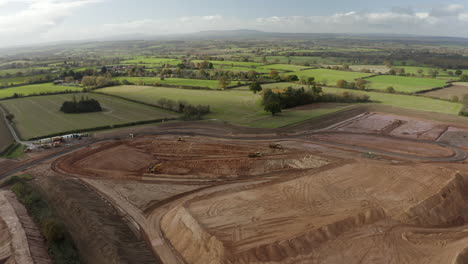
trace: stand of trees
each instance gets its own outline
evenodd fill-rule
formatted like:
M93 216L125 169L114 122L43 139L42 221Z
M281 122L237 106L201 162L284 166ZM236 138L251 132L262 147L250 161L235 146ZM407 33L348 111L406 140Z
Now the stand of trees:
M296 89L289 87L283 92L275 92L270 89L264 91L262 102L265 111L269 112L273 115L282 111L282 109L286 109L308 104L320 102L340 102L344 103L369 102L369 96L364 94L354 94L350 92L345 92L337 94L332 94L324 93L320 87L313 85L310 89L300 88Z
M65 113L81 113L98 112L102 111L102 108L100 104L97 100L83 97L78 101L77 101L75 96L73 96L73 100L71 101L65 101L62 106L60 110L61 111Z

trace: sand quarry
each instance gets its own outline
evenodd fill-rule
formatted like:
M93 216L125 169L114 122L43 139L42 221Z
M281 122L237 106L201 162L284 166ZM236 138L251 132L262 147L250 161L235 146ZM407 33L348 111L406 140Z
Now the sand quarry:
M154 263L178 264L259 263L468 263L468 171L467 166L468 130L455 124L446 124L400 116L376 113L365 113L320 130L295 132L287 135L280 133L259 133L202 125L197 130L176 125L168 125L150 133L142 133L133 138L105 140L59 158L40 170L32 171L37 176L56 175L81 181L118 209L134 232L144 239L155 258ZM89 258L88 263L99 263Z

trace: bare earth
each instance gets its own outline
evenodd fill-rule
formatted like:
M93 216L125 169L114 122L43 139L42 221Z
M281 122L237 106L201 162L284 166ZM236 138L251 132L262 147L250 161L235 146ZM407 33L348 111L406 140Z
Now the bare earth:
M456 125L381 113L364 113L318 131L309 130L295 131L287 135L250 130L242 132L231 127L202 125L198 127L178 125L159 127L133 138L111 139L86 147L31 170L46 190L57 184L45 184L53 179L66 189L67 182L81 182L114 206L135 233L140 235L157 258L156 263L176 264L181 263L211 264L278 263L462 263L468 259L468 204L466 188L468 183L467 155L463 148L468 148L467 129ZM54 192L65 204L74 192ZM89 259L88 263L103 263L104 257L98 260ZM153 263L146 258L142 258L139 263Z

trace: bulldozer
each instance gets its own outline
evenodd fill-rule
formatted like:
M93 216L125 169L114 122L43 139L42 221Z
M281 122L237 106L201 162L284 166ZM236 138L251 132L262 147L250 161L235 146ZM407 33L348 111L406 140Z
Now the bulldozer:
M277 143L270 143L269 146L269 148L279 150L283 150L283 146L281 144Z
M158 164L151 165L148 169L148 173L157 173L160 169L162 165L162 163L156 163Z
M251 158L259 158L264 156L264 154L260 152L256 152L254 153L250 153L249 156Z

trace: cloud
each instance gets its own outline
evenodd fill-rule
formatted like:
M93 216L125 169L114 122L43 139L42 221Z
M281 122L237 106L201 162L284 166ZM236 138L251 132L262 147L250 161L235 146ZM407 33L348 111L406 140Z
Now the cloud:
M384 12L362 12L350 10L325 16L274 16L249 19L243 19L236 17L226 17L219 14L210 14L193 16L177 17L167 19L157 18L144 18L126 22L109 23L98 25L88 25L84 23L78 28L70 30L66 24L62 23L76 9L94 3L100 2L102 0L0 0L0 6L15 2L20 2L26 4L26 8L16 13L5 16L0 16L0 46L12 38L17 38L26 42L32 39L43 42L61 40L77 40L136 34L157 35L190 33L207 30L228 30L244 28L262 30L272 32L313 33L389 33L456 36L468 37L468 13L463 5L453 4L434 7L430 9L416 9L396 7Z
M59 26L67 17L71 15L73 10L77 8L82 7L89 4L101 2L101 0L0 0L0 6L4 6L13 3L20 3L25 4L25 7L17 12L6 14L8 15L0 15L0 45L4 43L11 42L12 39L16 39L17 42L21 42L23 38L35 38L55 27Z

